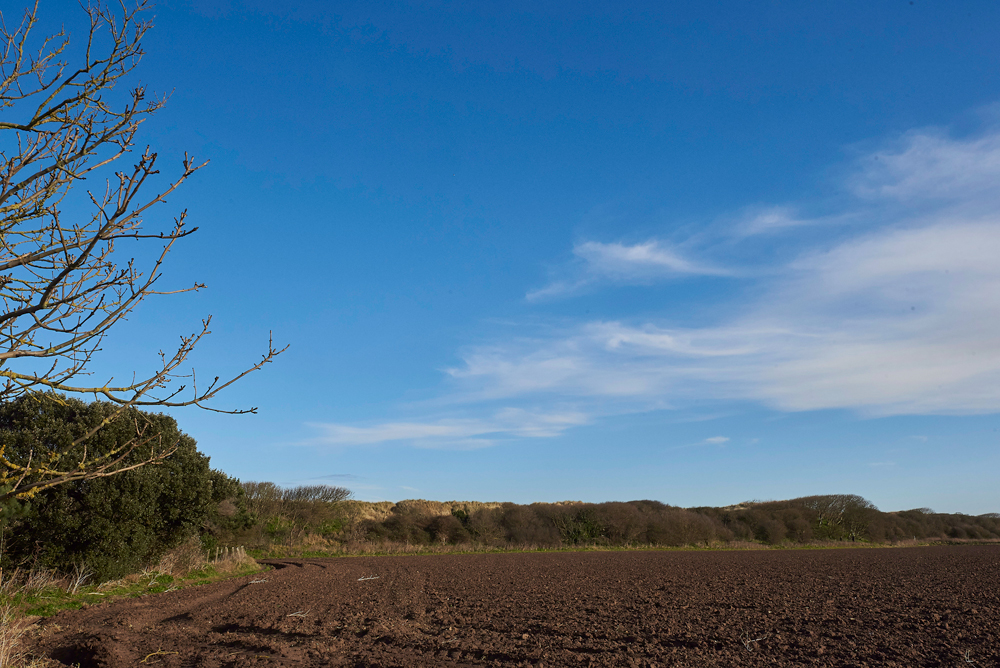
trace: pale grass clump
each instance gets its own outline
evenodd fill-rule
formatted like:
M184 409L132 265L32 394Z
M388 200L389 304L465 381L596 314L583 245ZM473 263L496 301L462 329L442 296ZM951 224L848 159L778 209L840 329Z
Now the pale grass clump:
M22 616L17 607L9 603L0 604L0 668L47 668L63 664L39 657L30 657L20 648L22 640L33 626L33 621Z
M19 568L6 573L0 568L0 600L9 601L19 594L21 598L30 598L38 595L47 590L59 587L62 582L61 578L52 571L45 569L34 569L24 570Z
M194 571L204 568L207 562L200 540L192 535L188 540L164 554L155 567L150 570L156 573L174 576L184 576Z
M29 660L19 648L22 639L32 625L32 621L23 617L18 607L13 602L16 596L39 593L56 585L58 581L50 571L30 571L23 573L16 569L13 574L9 574L0 569L0 668L41 668L45 665L43 661L38 659Z
M317 540L288 547L274 547L268 554L269 558L291 557L312 552L326 552L333 555L368 556L396 555L461 554L470 552L483 553L496 553L541 550L541 546L533 544L518 544L506 546L499 546L485 543L439 544L407 543L397 541L358 538L342 542L327 540L321 541Z
M306 533L297 542L296 546L308 550L323 550L337 547L337 542L330 539L320 534L314 533Z
M183 543L164 554L156 564L138 573L132 573L118 580L103 583L97 589L101 591L111 591L126 585L131 585L148 580L150 587L154 586L159 578L166 576L173 578L184 578L194 573L210 567L218 574L226 574L257 567L257 563L252 557L248 556L243 548L219 548L206 555L198 537L192 537Z
M19 616L16 608L11 604L0 604L0 668L13 668L21 663L24 658L18 649L21 639L27 628L27 624L24 619Z
M245 549L241 547L223 548L217 549L211 559L208 563L217 571L221 573L229 573L242 570L249 568L260 568L255 559L246 554Z
M247 555L243 547L223 547L208 551L207 556L198 537L192 537L185 542L165 554L154 568L148 570L152 573L182 577L209 567L220 573L227 573L256 566L257 562L251 557Z

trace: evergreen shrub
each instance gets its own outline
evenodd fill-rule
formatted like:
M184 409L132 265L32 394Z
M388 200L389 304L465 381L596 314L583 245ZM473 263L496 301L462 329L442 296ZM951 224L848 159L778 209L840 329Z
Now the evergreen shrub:
M68 468L85 456L89 459L108 453L136 436L137 429L143 431L141 440L152 438L177 449L164 461L105 477L66 483L35 494L19 518L4 522L4 550L0 558L1 567L31 566L67 572L83 564L100 580L114 579L142 569L191 536L203 532L211 542L212 532L248 523L250 519L241 508L243 493L238 481L210 468L209 458L197 450L195 440L179 430L173 417L130 409L124 411L82 444L70 450L60 465ZM54 394L25 396L0 406L0 442L17 461L26 461L28 451L38 454L63 449L115 412L116 406L103 402L88 403ZM149 446L139 446L128 455L122 464L137 463L149 456Z

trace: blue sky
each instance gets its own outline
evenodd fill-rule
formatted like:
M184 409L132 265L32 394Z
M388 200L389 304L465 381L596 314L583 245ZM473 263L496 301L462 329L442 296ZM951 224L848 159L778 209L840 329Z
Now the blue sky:
M257 416L232 417L185 409L174 414L217 467L244 480L342 484L366 500L414 498L531 501L657 499L676 506L715 505L825 493L860 493L885 511L927 506L942 512L1000 512L995 473L1000 464L1000 129L1000 6L988 1L931 2L484 3L166 2L159 3L138 76L149 89L170 94L168 106L144 126L140 140L160 153L164 179L186 151L212 162L147 220L162 227L184 208L200 231L176 251L164 280L207 283L210 290L145 304L107 346L95 372L121 375L155 366L154 353L213 314L213 333L193 359L200 377L235 373L265 350L269 329L288 352L219 399L218 407L260 406ZM74 1L43 3L44 28L62 22L77 35L81 13Z

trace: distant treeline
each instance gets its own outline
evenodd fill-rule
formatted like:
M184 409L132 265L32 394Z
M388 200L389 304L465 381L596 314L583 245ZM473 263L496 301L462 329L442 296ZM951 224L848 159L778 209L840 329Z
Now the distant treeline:
M751 502L724 508L678 508L656 501L593 503L566 502L523 505L504 503L410 501L370 503L351 500L349 489L325 485L282 488L271 482L241 482L209 467L209 460L169 416L131 409L123 414L110 404L75 400L44 401L30 396L0 404L0 447L5 457L24 462L51 452L63 452L70 462L116 456L140 426L148 438L174 445L173 455L154 465L141 465L149 455L139 447L122 452L123 473L73 480L0 505L0 570L43 569L91 574L98 582L121 577L156 563L166 553L198 536L204 550L240 546L271 551L276 547L339 553L406 552L426 549L503 549L587 546L659 546L829 543L833 541L889 543L911 540L1000 540L1000 515L937 514L928 509L883 513L862 497L851 495L812 496L784 501ZM41 459L46 467L59 460Z
M0 570L47 569L88 573L100 581L122 577L156 563L167 552L197 536L205 550L239 546L275 553L275 547L338 553L406 552L427 549L489 549L656 546L829 543L833 541L889 543L917 540L1000 540L1000 515L938 514L926 509L884 513L859 495L810 496L786 501L752 502L724 508L679 508L656 501L593 503L566 502L523 505L504 503L410 501L370 503L351 500L349 489L326 485L283 488L271 482L241 482L211 468L209 460L169 416L132 409L82 441L83 436L118 413L110 404L67 399L47 403L26 398L0 405L0 445L6 455L25 461L58 445L74 461L107 455L134 436L137 425L176 449L164 462L130 469L119 474L69 482L39 491L27 499L0 504ZM122 466L141 465L146 455L140 448L123 453Z
M724 508L678 508L655 501L592 503L569 502L524 504L502 503L409 501L370 503L348 500L349 492L345 488L322 486L282 489L272 483L244 483L246 506L254 518L251 528L223 540L260 546L314 544L349 550L361 543L405 544L413 546L462 545L487 547L654 546L719 545L738 541L770 544L842 541L888 543L910 540L1000 540L1000 515L994 513L980 516L935 513L927 508L897 512L882 512L861 496L851 495L819 495L783 501L751 502Z

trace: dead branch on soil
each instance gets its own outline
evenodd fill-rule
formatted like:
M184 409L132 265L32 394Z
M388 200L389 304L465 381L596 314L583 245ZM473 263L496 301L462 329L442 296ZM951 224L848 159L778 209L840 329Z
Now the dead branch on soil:
M164 651L161 649L156 650L158 651L148 654L143 660L139 662L145 664L149 663L149 659L153 657L165 655L177 655L180 653L176 651Z
M745 632L740 638L748 652L752 651L758 642L765 640L771 635L769 633L756 638L752 638L750 632Z

